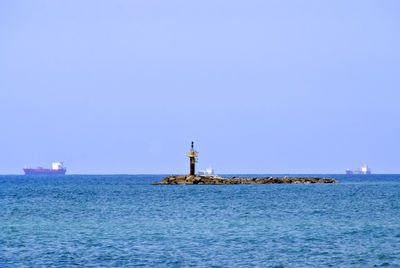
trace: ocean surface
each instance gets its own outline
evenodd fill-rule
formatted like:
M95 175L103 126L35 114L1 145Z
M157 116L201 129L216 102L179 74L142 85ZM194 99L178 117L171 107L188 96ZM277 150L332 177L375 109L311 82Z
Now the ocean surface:
M50 177L46 176L16 176L0 176L0 267L191 267L400 267L400 175L323 175L340 180L341 184L245 185L150 185L155 181L160 181L166 176L160 175L71 175Z

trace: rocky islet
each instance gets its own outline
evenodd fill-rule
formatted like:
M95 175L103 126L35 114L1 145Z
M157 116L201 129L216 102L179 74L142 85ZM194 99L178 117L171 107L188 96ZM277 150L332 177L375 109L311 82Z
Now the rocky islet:
M335 180L330 178L306 177L285 177L281 178L277 177L261 177L243 178L237 177L225 178L215 175L172 175L159 182L154 182L153 185L158 185L185 184L298 184L321 183L339 183Z

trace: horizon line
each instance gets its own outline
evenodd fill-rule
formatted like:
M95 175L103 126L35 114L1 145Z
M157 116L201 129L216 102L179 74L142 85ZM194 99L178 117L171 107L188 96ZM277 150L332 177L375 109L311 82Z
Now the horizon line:
M301 173L230 173L208 174L195 174L198 175L300 175L298 174L305 175L349 175L347 176L356 175L400 175L400 173L383 173L361 174L356 174L334 173L303 173L299 172ZM186 173L67 173L69 174L59 175L55 174L43 175L38 175L41 176L60 176L83 175L186 175ZM31 176L21 173L0 173L0 176L14 175L18 175ZM33 176L38 176L36 175L30 175Z

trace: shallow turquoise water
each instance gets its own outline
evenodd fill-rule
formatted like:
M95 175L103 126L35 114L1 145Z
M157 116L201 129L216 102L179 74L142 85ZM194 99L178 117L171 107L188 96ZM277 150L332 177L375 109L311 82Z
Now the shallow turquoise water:
M236 266L269 267L369 267L377 266L400 267L400 175L341 176L337 175L328 176L341 180L340 184L276 185L150 185L154 181L161 181L164 175L130 175L90 176L68 175L56 177L0 176L0 267L66 267L75 266L98 267L128 266L169 267L232 267Z

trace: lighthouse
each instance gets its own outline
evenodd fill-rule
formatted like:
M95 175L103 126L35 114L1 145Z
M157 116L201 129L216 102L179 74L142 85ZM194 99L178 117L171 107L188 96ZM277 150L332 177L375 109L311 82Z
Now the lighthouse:
M195 175L195 162L197 162L197 158L199 153L198 152L194 150L194 143L192 140L191 146L191 150L185 154L189 157L190 161L190 175Z

